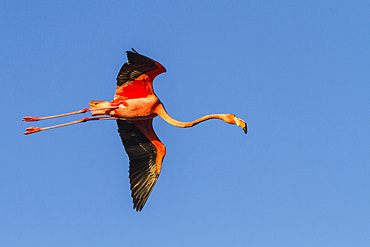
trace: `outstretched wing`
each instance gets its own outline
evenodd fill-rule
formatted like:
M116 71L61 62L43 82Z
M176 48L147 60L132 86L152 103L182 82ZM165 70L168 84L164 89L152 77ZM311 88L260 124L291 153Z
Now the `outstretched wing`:
M152 86L152 82L156 76L162 73L166 72L166 69L159 63L154 60L140 54L133 49L131 51L127 51L128 62L124 64L121 68L117 77L117 86L115 98L121 96L128 98L135 98L146 97L150 94L154 94Z
M132 51L127 51L126 54L127 52L128 63L125 63L121 68L119 73L117 77L117 86L121 86L128 83L133 81L138 77L143 74L153 70L157 69L157 67L154 62L154 61L138 53L134 50Z
M139 120L134 122L130 122L125 120L117 120L118 128L119 133L126 151L129 157L130 162L129 171L129 175L131 187L130 188L132 192L131 195L133 199L134 208L137 211L141 211L154 187L159 175L163 158L165 154L165 149L163 145L156 136L152 127L152 120Z

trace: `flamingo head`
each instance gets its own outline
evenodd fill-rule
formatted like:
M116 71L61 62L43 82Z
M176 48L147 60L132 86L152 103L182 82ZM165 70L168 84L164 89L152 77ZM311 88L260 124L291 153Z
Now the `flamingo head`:
M247 125L245 121L237 117L234 117L235 124L243 129L244 133L247 134Z

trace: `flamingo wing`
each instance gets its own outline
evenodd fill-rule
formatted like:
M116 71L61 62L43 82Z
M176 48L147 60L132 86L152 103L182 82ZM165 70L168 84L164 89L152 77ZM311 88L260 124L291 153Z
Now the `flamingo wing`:
M119 73L117 77L117 86L121 86L128 83L133 81L141 75L153 70L157 69L157 67L154 61L140 54L133 49L132 50L134 51L127 51L128 63L125 63L121 68Z
M132 48L132 51L126 51L128 62L123 65L120 70L117 77L117 86L127 85L128 84L136 79L141 75L146 74L153 74L148 72L154 71L159 72L154 77L161 73L166 72L166 69L159 63L154 60L140 54Z
M137 211L141 211L145 204L159 176L161 164L164 156L163 149L158 144L159 139L156 136L152 127L152 120L139 120L132 122L125 120L117 120L118 127L118 131L122 140L122 142L130 160L129 172L131 195L133 199L134 208ZM150 128L142 129L143 126L147 126L150 125Z
M154 60L140 54L133 49L131 51L127 51L128 62L123 65L120 70L117 77L117 85L116 92L114 98L122 98L127 99L140 98L144 98L148 96L154 94L153 87L152 83L155 77L160 74L166 72L166 69L158 62Z

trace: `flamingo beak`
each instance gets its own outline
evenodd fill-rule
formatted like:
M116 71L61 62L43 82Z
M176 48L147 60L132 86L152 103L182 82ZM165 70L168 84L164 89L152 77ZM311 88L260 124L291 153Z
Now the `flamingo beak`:
M245 134L247 134L247 124L244 124L246 125L242 128Z

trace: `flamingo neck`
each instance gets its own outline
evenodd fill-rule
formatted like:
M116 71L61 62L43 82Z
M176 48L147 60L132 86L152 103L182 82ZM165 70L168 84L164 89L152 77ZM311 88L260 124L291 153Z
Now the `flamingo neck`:
M167 122L172 125L178 127L184 128L191 127L204 121L211 119L219 119L224 121L228 123L233 123L233 119L234 115L232 114L212 114L204 116L195 120L191 122L184 122L173 119L166 111L163 105L161 103L155 110L157 114Z

